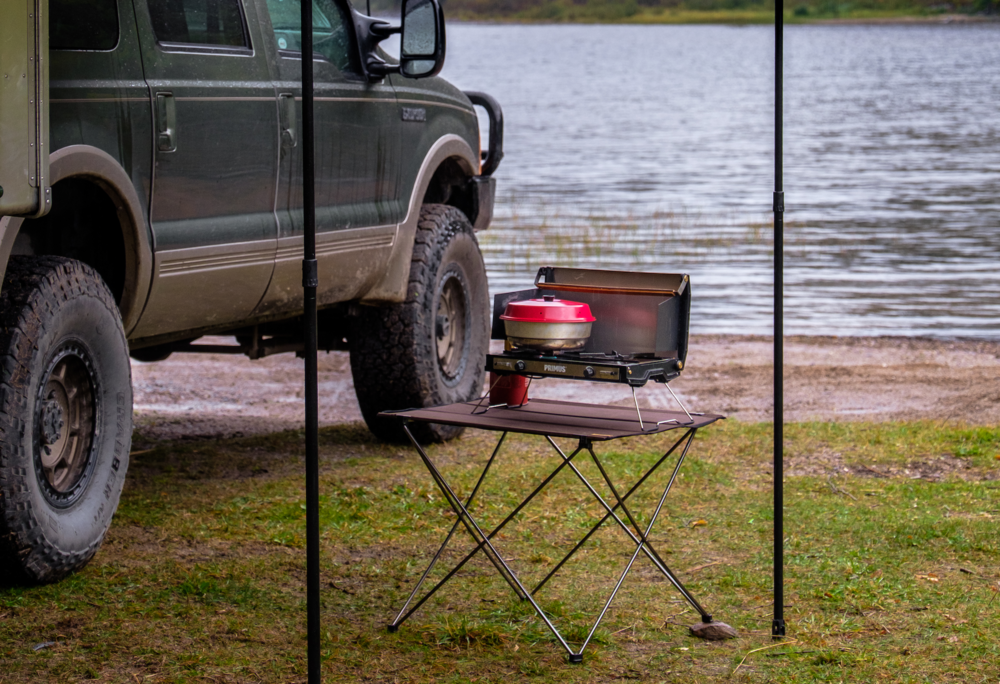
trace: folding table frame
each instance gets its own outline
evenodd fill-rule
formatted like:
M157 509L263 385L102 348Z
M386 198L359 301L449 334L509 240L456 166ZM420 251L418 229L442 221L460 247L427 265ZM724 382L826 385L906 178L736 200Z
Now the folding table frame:
M486 412L477 411L476 401L426 409L417 409L390 413L404 421L403 427L442 494L456 514L457 519L396 617L387 627L392 633L479 552L483 553L519 599L528 601L568 654L570 662L581 663L584 652L640 553L644 554L707 623L713 619L668 567L648 538L691 446L697 430L721 418L712 414L695 416L673 411L647 410L657 424L656 429L645 428L629 408L536 399L518 408L496 407ZM528 590L491 541L565 468L569 468L602 507L606 513L533 589ZM613 520L627 535L636 547L583 643L575 652L533 597L608 520ZM555 468L498 524L489 532L484 531L469 509L495 462L508 433L544 435L560 458ZM412 422L432 422L497 431L502 433L470 494L463 503L407 426ZM664 432L681 428L685 431L662 456L622 495L592 446L594 442ZM642 527L627 504L628 499L676 452L674 467L648 523ZM460 526L464 527L477 545L415 603L420 590ZM613 496L613 503L607 502L574 464L574 458L586 451ZM568 457L552 437L577 438L578 446ZM620 509L626 521L616 512Z

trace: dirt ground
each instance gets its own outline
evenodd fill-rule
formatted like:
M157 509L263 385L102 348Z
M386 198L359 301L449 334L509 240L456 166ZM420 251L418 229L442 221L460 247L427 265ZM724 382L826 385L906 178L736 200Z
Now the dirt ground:
M1000 423L1000 342L950 341L892 337L850 338L822 337L788 337L785 344L785 421L931 419L993 425ZM132 361L137 428L149 439L194 439L238 436L301 428L304 418L302 399L303 361L288 353L252 362L243 356L176 354L157 364ZM706 335L692 337L685 372L670 385L691 410L717 412L742 421L770 420L772 404L772 349L769 337ZM320 425L360 420L347 353L337 352L319 355ZM592 402L631 403L631 395L625 387L567 380L535 380L530 389L530 396ZM672 408L673 400L665 387L654 384L637 390L640 405Z

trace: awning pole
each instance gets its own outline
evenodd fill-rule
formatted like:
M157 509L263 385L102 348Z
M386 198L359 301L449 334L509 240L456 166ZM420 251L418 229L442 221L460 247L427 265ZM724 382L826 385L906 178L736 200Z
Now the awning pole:
M773 445L774 481L773 485L774 525L774 618L772 624L772 637L781 637L785 635L783 584L783 359L783 219L784 203L782 177L783 85L783 0L775 0L775 9L775 186L773 197L774 227L774 313L773 338L774 402Z
M302 132L304 247L302 267L304 306L305 379L306 507L308 683L319 684L321 680L320 569L318 459L317 322L317 296L318 274L315 243L315 207L313 85L313 35L312 0L302 0L301 5L302 102Z

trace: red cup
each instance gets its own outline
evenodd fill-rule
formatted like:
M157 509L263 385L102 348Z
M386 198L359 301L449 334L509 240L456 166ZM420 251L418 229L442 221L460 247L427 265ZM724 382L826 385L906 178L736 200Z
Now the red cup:
M489 400L491 405L504 404L510 407L522 406L528 402L527 392L528 384L528 378L520 375L503 375L499 376L491 371L490 376L490 396Z

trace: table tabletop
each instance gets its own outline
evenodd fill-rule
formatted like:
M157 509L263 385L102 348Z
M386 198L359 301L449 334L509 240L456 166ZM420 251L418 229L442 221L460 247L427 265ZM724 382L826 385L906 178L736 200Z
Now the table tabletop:
M438 423L486 430L587 439L595 441L603 441L635 436L656 434L679 428L701 428L725 417L717 414L692 415L693 423L684 412L647 408L641 410L645 430L641 428L635 408L631 406L601 405L542 399L531 399L520 407L497 407L488 409L474 401L427 408L387 412L379 415L420 422ZM678 422L655 425L658 421L672 420Z

